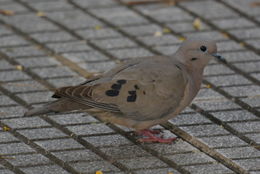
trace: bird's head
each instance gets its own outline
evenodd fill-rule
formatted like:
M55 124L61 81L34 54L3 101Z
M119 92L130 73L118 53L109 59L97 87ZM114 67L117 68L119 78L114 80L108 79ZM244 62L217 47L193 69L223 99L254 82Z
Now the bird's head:
M189 39L183 43L176 53L176 57L179 62L180 62L190 70L203 70L210 60L215 57L219 59L224 59L219 55L217 53L217 46L215 41L209 40Z

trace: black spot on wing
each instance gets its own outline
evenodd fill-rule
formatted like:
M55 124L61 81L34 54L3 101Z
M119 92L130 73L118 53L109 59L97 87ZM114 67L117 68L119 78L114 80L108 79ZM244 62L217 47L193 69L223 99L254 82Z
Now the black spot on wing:
M107 96L114 97L119 95L119 91L115 90L107 90L106 93Z
M127 102L135 102L137 97L136 92L137 91L129 91L127 92L131 95L127 97Z
M120 91L119 90L121 89L122 85L120 84L113 84L111 87L111 89L116 90Z
M127 83L125 82L127 81L123 79L121 80L117 80L117 83L122 85L123 84Z
M135 95L131 95L127 97L127 102L135 102L137 97L136 93Z
M134 87L136 90L140 89L138 85L134 85Z

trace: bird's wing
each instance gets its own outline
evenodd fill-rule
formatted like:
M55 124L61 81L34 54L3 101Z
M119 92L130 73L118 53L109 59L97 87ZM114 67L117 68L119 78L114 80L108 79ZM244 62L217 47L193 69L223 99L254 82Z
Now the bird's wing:
M187 83L187 80L179 67L167 59L150 59L144 59L143 61L131 64L120 69L116 69L106 74L99 80L94 83L90 84L87 83L82 85L71 87L64 87L57 90L54 96L59 97L64 97L84 105L103 110L113 112L120 112L122 116L136 120L147 120L158 119L175 110L178 106L183 97L185 88Z

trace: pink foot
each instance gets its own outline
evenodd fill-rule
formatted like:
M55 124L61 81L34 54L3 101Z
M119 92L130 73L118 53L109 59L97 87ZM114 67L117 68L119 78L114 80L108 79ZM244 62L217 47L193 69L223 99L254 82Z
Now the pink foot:
M139 134L144 136L148 138L141 138L137 140L140 142L151 142L166 143L171 143L175 140L177 139L175 138L169 138L165 139L161 137L163 136L157 137L159 136L155 136L159 134L163 131L159 130L152 130L147 129L143 130L137 133L139 133Z

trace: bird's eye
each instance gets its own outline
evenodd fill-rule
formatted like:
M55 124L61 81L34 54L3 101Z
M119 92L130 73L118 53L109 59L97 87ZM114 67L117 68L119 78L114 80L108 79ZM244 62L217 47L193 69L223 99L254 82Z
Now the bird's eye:
M196 57L192 58L189 60L194 61L198 59L199 58L194 58Z
M203 45L200 47L200 49L202 52L206 52L207 51L207 47Z

